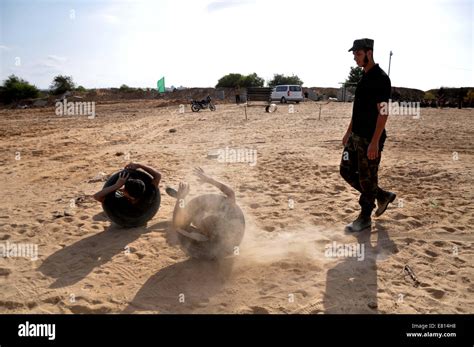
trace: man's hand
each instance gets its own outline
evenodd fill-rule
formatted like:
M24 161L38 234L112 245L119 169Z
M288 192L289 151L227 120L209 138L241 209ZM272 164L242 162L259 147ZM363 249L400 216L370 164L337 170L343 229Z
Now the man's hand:
M136 169L140 168L140 164L134 163L132 162L128 164L125 167L125 169L134 170L138 170Z
M371 141L368 147L367 154L369 160L373 160L377 158L379 154L379 146L378 141Z
M119 175L119 177L116 183L116 184L118 187L122 187L126 182L130 175L128 172L126 172L122 171Z
M343 146L347 146L346 145L351 134L349 133L351 132L346 132L346 133L343 138L342 141Z
M93 198L102 203L103 203L107 195L113 192L114 192L123 186L129 177L129 173L124 171L122 171L119 175L119 176L116 182L111 186L104 188L100 191L93 195Z
M201 183L210 183L212 184L213 179L210 177L206 175L202 168L198 167L197 166L194 170L194 174L198 177L198 181Z
M188 195L189 191L189 185L185 183L181 182L179 185L178 191L177 194L177 199L178 201L185 198Z

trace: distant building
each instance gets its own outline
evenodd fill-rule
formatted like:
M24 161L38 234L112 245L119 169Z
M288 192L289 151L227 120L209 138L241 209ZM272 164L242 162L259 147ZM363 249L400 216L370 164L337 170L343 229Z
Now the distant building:
M337 100L340 101L346 102L353 101L354 99L354 87L347 87L343 86L338 90L337 95Z

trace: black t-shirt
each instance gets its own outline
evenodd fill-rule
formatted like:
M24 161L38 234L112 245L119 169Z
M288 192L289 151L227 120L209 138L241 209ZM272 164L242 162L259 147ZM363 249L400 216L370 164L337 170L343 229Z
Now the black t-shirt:
M391 91L391 84L390 79L384 71L376 64L366 73L364 72L363 76L357 85L353 107L352 120L352 132L361 137L371 140L376 128L376 124L378 116L377 104L383 102L389 102ZM385 129L380 139L385 138Z
M106 198L112 200L108 205L113 205L115 212L116 210L119 214L131 217L138 217L144 214L148 210L150 205L153 203L153 199L154 195L153 190L147 187L142 197L137 201L133 203L122 194L116 194L117 190L108 194Z

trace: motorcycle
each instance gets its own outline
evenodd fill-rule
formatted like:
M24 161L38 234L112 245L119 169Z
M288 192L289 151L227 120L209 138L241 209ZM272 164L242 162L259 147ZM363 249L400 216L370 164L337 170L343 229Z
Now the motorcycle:
M207 96L207 98L203 100L200 101L196 100L192 100L191 103L191 108L193 112L199 112L199 110L208 108L212 111L215 111L216 109L215 105L212 102L212 100L210 96Z

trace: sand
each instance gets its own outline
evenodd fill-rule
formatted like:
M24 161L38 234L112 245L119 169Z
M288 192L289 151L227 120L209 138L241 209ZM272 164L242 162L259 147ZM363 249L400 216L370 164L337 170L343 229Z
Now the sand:
M318 120L319 108L313 103L294 105L294 114L284 104L274 113L265 113L262 108L249 108L249 120L245 122L243 108L236 105L219 105L216 112L191 113L187 104L183 115L177 106L161 107L154 101L97 104L95 120L82 116L55 116L54 108L0 111L1 157L0 246L25 244L38 249L38 258L9 256L0 260L0 313L470 313L474 313L473 239L474 111L470 109L421 109L421 120L402 115L390 117L387 127L388 135L380 169L380 186L397 193L398 197L382 217L374 219L372 229L356 235L344 233L344 226L358 215L358 195L339 176L341 140L350 119L352 104L333 103L323 106L322 117ZM161 193L167 185L176 186L183 179L191 184L191 197L206 192L218 192L210 186L200 186L192 175L192 168L199 165L209 174L233 187L239 204L246 215L246 234L236 256L217 262L200 261L189 258L179 247L176 236L169 229L174 200L164 194L159 212L144 228L122 229L110 224L98 203L89 196L101 188L105 177L131 161L156 167L162 174ZM226 148L256 150L256 164L220 162L207 153ZM332 246L363 246L363 260L354 256L328 256L327 249ZM404 270L406 266L414 271L418 284Z

